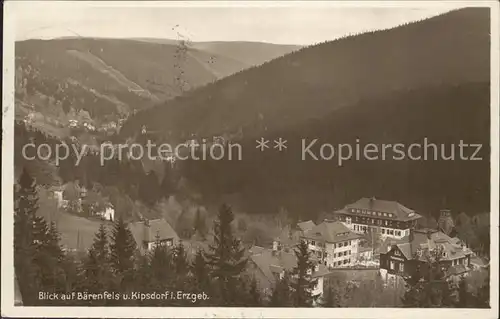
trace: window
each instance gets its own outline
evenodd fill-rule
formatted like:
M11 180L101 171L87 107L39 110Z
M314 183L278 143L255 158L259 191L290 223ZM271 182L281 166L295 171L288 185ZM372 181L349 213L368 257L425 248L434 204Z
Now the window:
M396 235L399 236L401 236L401 231L396 231Z
M387 225L389 224L387 220L385 220L385 226L389 226Z
M345 259L343 262L343 264L347 264L348 263L348 259Z
M382 234L385 234L385 229L383 227L381 230Z
M400 272L404 272L404 263L400 263L399 266L399 270Z
M351 255L351 250L349 250L348 253L348 255Z
M347 256L347 251L344 251L343 255L346 256Z
M315 241L311 241L311 245L315 246L313 245L315 245Z
M400 251L398 250L394 250L394 255L397 256L401 256Z
M342 243L339 243L338 246L339 248L342 247Z
M391 259L389 268L392 270L396 269L395 268L395 265L394 260L393 262Z

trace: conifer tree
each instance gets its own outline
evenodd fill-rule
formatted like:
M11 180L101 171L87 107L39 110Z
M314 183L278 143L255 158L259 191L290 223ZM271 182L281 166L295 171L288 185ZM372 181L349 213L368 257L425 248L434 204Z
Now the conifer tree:
M64 271L61 267L61 263L64 257L64 253L59 245L59 237L54 224L47 224L43 218L36 215L38 208L38 198L35 180L31 177L26 169L24 169L19 180L18 186L15 191L14 242L14 265L24 305L36 305L43 301L38 300L38 291L55 292L59 292L66 287L60 278L64 278Z
M196 287L198 291L208 293L211 284L209 275L209 271L208 266L204 257L202 250L198 250L192 263L190 268L193 275L194 286Z
M15 214L14 217L14 262L16 277L17 277L22 298L25 305L32 305L36 299L35 293L36 289L34 285L34 272L32 256L33 256L32 237L32 222L38 207L38 198L36 190L36 185L34 180L24 168L23 170L14 193Z
M101 224L95 235L94 241L90 249L88 250L87 255L83 263L84 280L83 284L88 291L96 293L102 292L112 288L112 284L113 274L110 270L110 255L108 239L106 228L104 224ZM100 305L104 303L96 303Z
M162 246L158 235L156 238L156 243L150 256L150 265L152 280L153 280L152 287L159 290L168 289L172 284L173 278L172 280L173 274L172 258L171 254L163 244Z
M290 281L289 274L285 272L282 279L277 280L274 288L272 294L269 305L272 307L292 307L292 298L290 286Z
M205 219L202 215L200 209L198 208L196 212L194 223L194 230L203 238L205 238L206 234L206 228Z
M241 284L241 274L246 266L247 260L244 256L244 251L239 240L234 238L231 224L234 219L230 206L224 205L220 208L217 219L214 223L214 243L209 246L209 251L206 255L207 261L211 269L211 276L217 283L217 295L220 296L222 305L228 306L237 304L241 300L239 296L240 291L239 287Z
M186 287L187 277L189 270L189 266L185 249L182 240L179 244L174 247L173 254L173 267L176 277L176 286L179 291Z
M468 290L467 283L465 279L466 278L462 276L460 279L458 286L456 307L459 308L467 308L471 306L472 299L472 295Z
M123 289L129 288L131 283L134 269L134 259L136 251L136 244L132 234L129 229L127 224L123 220L121 217L114 223L114 227L112 231L110 247L110 260L111 268L117 277L121 287Z
M314 299L313 301L312 291L317 284L317 280L312 278L312 273L314 269L314 264L311 260L309 249L305 241L301 241L295 250L295 254L297 258L297 264L293 271L292 286L291 284L292 290L293 302L295 307L307 307L312 306Z
M60 280L64 275L61 266L64 256L62 249L59 244L60 239L54 223L48 225L46 221L40 216L35 216L33 220L33 241L32 245L34 250L33 253L33 262L36 268L36 273L35 280L39 287L43 287L44 291L51 292L60 292L64 287L64 282Z
M257 307L262 305L262 300L261 295L258 289L257 282L255 278L252 278L250 282L249 293L249 301L248 306L250 306Z

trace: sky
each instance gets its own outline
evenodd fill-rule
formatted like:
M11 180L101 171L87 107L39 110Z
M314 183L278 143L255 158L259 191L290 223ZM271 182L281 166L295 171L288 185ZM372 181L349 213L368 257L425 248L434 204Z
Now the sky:
M274 43L307 45L338 38L347 34L393 27L409 21L413 21L443 13L457 7L449 5L437 6L433 5L405 7L336 7L329 5L307 5L295 4L273 6L243 5L210 5L206 2L198 5L166 4L150 3L139 6L131 2L117 3L56 2L50 3L21 1L12 3L9 13L15 21L16 29L16 40L23 40L33 38L46 39L69 36L116 38L135 38L140 37L178 39L183 38L192 41L254 41Z

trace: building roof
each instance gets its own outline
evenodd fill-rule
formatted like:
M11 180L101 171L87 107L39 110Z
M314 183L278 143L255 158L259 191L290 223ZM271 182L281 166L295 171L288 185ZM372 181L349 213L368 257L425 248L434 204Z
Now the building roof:
M286 247L292 247L299 243L302 232L301 230L295 230L290 227L290 226L286 226L281 232L274 240L278 242L282 245Z
M315 223L310 220L308 221L297 223L297 227L302 231L307 231L311 229L316 226Z
M138 244L142 244L144 241L151 242L155 242L158 236L158 240L175 239L179 239L178 235L168 222L164 219L156 219L154 220L150 220L146 222L139 222L131 223L129 226L134 238Z
M441 260L452 260L464 257L472 253L469 249L462 245L460 241L450 237L442 232L436 230L426 229L412 230L412 239L410 235L402 239L396 240L387 238L382 244L381 252L386 253L388 248L396 246L408 260L413 259L426 260L425 253L418 255L418 251L427 252L437 248L442 249L444 255L441 256Z
M361 238L362 236L355 233L349 230L342 222L326 220L320 224L305 232L302 237L319 241L325 241L323 242L333 243Z
M346 205L346 207L339 212L348 213L352 213L351 210L356 209L355 213L364 216L376 216L391 219L405 221L411 220L415 220L421 218L421 215L418 214L413 210L395 201L382 200L373 198L362 198L357 201L351 204ZM383 215L375 215L370 212L380 213ZM368 211L371 214L367 214Z
M284 271L290 272L297 266L297 258L294 252L274 251L272 249L254 246L249 249L250 254L249 258L265 276L271 284L275 283L278 276ZM329 273L326 267L322 264L318 264L318 271L314 272L312 277L316 277L323 276Z

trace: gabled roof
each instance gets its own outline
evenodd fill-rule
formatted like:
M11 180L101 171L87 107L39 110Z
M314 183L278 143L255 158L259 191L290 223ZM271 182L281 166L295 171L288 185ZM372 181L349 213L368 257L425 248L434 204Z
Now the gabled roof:
M274 240L277 241L284 246L289 247L295 246L300 241L300 237L303 231L299 230L293 229L289 226L286 226L281 232Z
M310 220L308 221L297 223L297 227L302 231L307 231L311 229L316 226L315 223Z
M249 249L250 254L249 258L265 276L271 284L274 284L278 275L284 271L290 272L297 266L297 258L294 252L277 251L275 252L271 249L255 246L254 246ZM318 263L318 270L312 276L314 277L323 276L329 272L324 265Z
M342 223L338 221L324 221L324 222L314 227L308 231L304 232L303 236L304 238L333 243L361 238L362 236L355 233L351 231Z
M134 238L138 244L142 245L143 241L152 242L156 241L157 236L159 240L174 239L179 239L178 235L168 222L164 219L158 219L154 220L149 220L146 225L144 222L139 222L131 223L129 226Z
M443 260L451 260L461 258L471 254L471 252L468 248L461 246L461 241L458 241L439 231L428 229L422 229L418 230L413 230L413 238L408 237L398 240L388 238L381 244L381 253L386 254L388 247L395 246L399 249L408 260L413 259L418 259L426 262L426 257L424 253L418 256L418 251L427 252L439 248L446 254L440 258Z
M357 201L351 204L346 205L346 207L339 212L351 213L351 209L359 210L354 213L364 216L373 216L367 214L363 214L362 211L379 212L386 215L379 216L377 215L373 215L374 216L398 220L405 221L409 220L413 220L421 218L421 215L418 214L413 210L395 201L382 200L373 198L362 198Z

